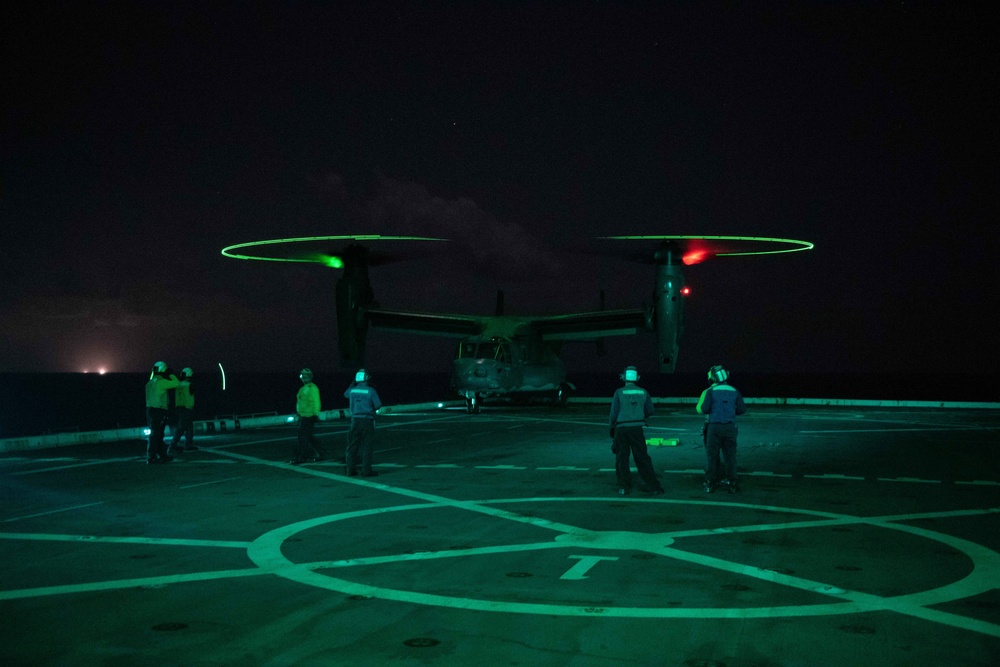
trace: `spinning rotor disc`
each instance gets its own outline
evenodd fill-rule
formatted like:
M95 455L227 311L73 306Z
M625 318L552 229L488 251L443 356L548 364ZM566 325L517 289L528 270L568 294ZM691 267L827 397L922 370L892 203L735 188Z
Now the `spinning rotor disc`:
M367 258L370 266L417 257L416 253L412 252L412 242L441 242L449 239L405 236L361 235L338 235L276 239L236 244L221 249L223 255L232 258L248 260L321 264L333 268L342 268L344 256L352 246L374 244L378 249L367 248Z
M792 239L757 237L727 236L651 235L653 236L620 236L598 237L601 242L626 242L633 247L636 242L658 242L655 246L645 251L628 250L617 253L645 263L652 263L661 259L660 255L664 250L680 256L684 265L698 264L712 257L726 257L790 253L814 248L811 242Z

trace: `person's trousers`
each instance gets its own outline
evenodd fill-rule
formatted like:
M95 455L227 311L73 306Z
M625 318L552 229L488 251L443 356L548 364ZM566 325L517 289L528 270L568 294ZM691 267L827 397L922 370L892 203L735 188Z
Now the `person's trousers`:
M362 474L366 475L371 473L372 459L372 451L375 434L374 419L356 418L351 420L351 425L348 432L345 458L347 473L356 472L359 453L361 458Z
M322 458L314 433L315 425L318 420L318 416L303 417L299 417L299 429L295 452L295 460L301 462L311 458Z
M173 435L172 445L176 447L180 442L185 437L186 445L191 446L193 443L193 436L192 411L190 408L178 407L176 424Z
M614 438L616 458L616 476L620 488L631 489L630 455L634 459L638 473L650 490L655 490L662 487L656 477L648 451L642 426L617 426L615 430Z
M737 447L737 426L733 423L709 423L705 441L706 464L705 473L705 481L713 484L722 479L737 483L736 451Z
M148 437L147 452L147 460L153 460L166 457L167 453L164 441L164 436L168 414L166 409L147 407L147 424L150 432Z

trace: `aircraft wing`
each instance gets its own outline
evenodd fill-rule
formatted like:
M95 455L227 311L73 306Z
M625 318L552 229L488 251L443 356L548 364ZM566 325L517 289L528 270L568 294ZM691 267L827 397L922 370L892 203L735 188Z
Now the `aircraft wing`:
M373 327L392 329L410 333L461 338L478 335L482 329L482 322L484 318L472 316L396 311L377 309L366 309L363 313Z
M649 330L645 310L615 310L548 316L532 320L532 325L541 336L548 340L595 340L606 336L633 335Z

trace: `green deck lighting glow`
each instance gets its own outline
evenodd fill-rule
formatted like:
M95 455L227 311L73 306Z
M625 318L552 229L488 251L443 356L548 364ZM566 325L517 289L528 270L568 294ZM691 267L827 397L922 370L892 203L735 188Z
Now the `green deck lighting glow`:
M747 242L754 244L762 244L767 243L785 246L777 249L714 253L716 257L759 255L787 253L813 249L814 243L800 240L780 238L733 236L703 236L681 235L651 235L649 236L621 236L599 237L604 240L651 241L669 240L686 241L724 241Z
M316 263L335 268L343 268L343 261L341 257L321 251L316 247L332 242L411 241L447 241L448 239L408 236L385 236L373 234L374 235L344 235L284 238L236 244L223 248L221 254L227 257L238 259L264 261L304 263ZM272 255L264 254L263 248L276 250ZM247 249L254 249L252 254L247 253Z

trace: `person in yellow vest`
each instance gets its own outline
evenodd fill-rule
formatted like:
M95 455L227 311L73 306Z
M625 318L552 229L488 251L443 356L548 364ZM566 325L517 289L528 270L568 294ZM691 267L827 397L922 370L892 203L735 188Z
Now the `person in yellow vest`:
M316 461L322 460L323 456L318 447L318 442L314 434L315 425L319 418L321 410L320 392L318 387L313 382L313 372L308 368L304 368L300 373L300 379L304 385L298 390L296 401L296 412L298 416L299 428L294 457L289 463L298 464L311 460Z
M179 381L175 375L169 371L167 364L162 361L158 361L154 365L149 379L145 386L146 412L149 431L146 460L147 464L165 463L171 461L172 457L168 455L164 441L164 434L168 414L170 399L168 392L179 385Z
M185 451L193 451L198 449L193 443L193 436L194 432L192 419L193 415L194 401L193 370L187 366L181 372L178 385L175 391L176 424L173 430L173 436L171 445L168 449L168 454L173 456L176 452ZM180 447L181 438L185 438L185 445Z

